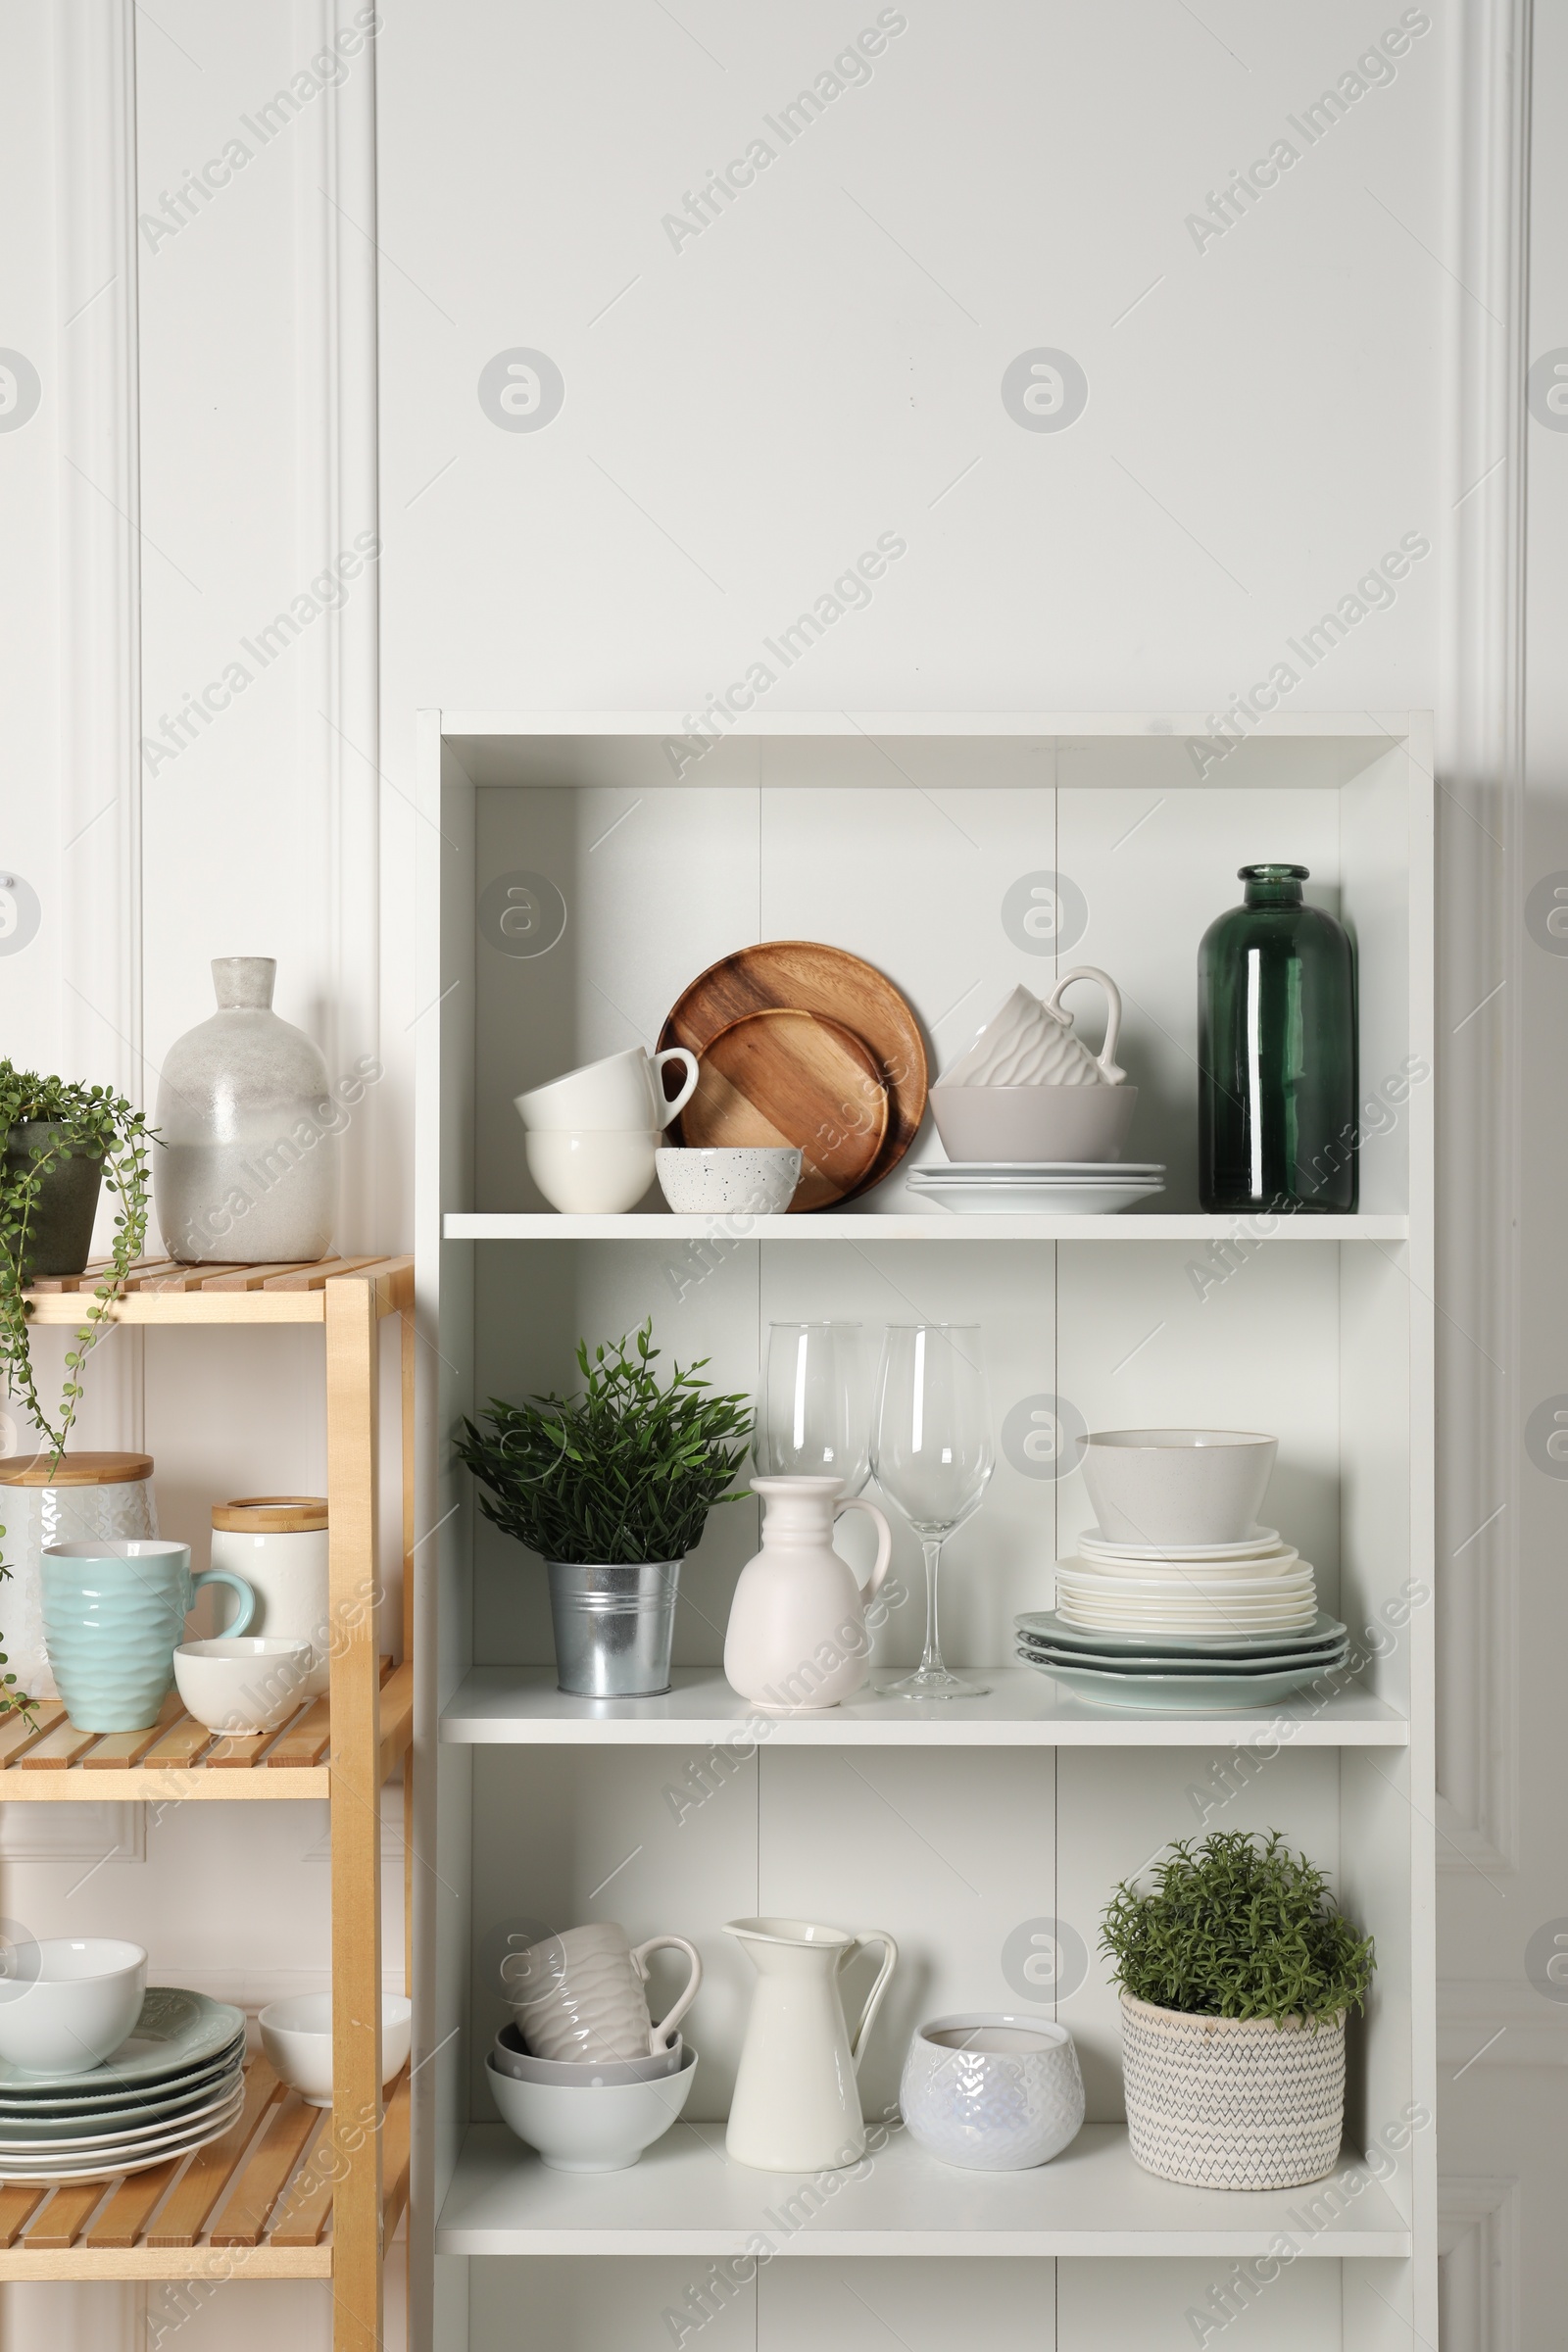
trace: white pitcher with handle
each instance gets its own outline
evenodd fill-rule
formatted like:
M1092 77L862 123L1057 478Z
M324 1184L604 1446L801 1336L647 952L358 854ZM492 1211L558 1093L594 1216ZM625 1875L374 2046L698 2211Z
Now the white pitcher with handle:
M743 1944L759 1974L727 2125L726 2149L733 2161L753 2168L792 2174L836 2170L857 2164L865 2152L866 2134L858 2086L858 2073L867 2034L897 1962L898 1946L886 1930L850 1931L790 1918L760 1917L727 1922L724 1931ZM885 1957L853 2036L847 2028L840 1987L841 1972L853 1955L867 1944L881 1944Z
M864 1612L886 1578L893 1541L886 1517L873 1503L842 1494L842 1481L831 1476L790 1476L754 1478L752 1488L765 1501L761 1550L743 1569L732 1602L724 1647L724 1671L731 1685L760 1713L783 1716L822 1713L858 1691L867 1679L870 1642ZM877 1558L863 1590L833 1545L834 1518L850 1508L865 1512L879 1529Z

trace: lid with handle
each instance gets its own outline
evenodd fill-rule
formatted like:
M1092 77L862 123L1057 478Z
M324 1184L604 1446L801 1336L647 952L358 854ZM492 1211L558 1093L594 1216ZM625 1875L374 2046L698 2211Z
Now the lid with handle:
M324 1531L328 1524L327 1498L318 1496L279 1494L237 1498L212 1505L212 1525L215 1530L253 1535Z
M0 1486L45 1489L85 1488L128 1484L150 1479L154 1470L153 1458L143 1453L111 1451L68 1451L55 1463L45 1447L32 1454L21 1454L0 1460Z

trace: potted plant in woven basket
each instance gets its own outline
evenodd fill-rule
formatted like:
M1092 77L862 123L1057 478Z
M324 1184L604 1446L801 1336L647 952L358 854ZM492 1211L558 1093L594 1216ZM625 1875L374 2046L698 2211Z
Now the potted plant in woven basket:
M455 1448L481 1485L480 1506L494 1525L543 1557L549 1581L559 1687L568 1693L597 1696L653 1696L668 1690L675 1601L682 1557L698 1543L711 1507L742 1495L727 1492L745 1457L753 1417L745 1396L716 1396L700 1377L708 1358L660 1382L650 1321L632 1338L576 1352L586 1389L569 1399L551 1395L514 1404L493 1397L481 1428L466 1419Z
M1348 2013L1363 2008L1374 1966L1373 1941L1360 1936L1333 1903L1324 1877L1303 1855L1291 1853L1278 1833L1215 1832L1198 1844L1176 1841L1154 1869L1152 1888L1119 1884L1102 1916L1102 1948L1113 1959L1112 1981L1119 1984L1126 2102L1132 2154L1143 2168L1167 2179L1207 2188L1294 2187L1323 2178L1335 2167L1343 2134Z

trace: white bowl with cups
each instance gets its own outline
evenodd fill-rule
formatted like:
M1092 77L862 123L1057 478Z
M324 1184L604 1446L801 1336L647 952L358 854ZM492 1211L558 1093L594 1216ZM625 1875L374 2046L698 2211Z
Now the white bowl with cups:
M697 1059L686 1048L673 1048L651 1056L639 1046L584 1066L514 1099L526 1132L525 1152L530 1174L553 1208L567 1214L622 1213L636 1207L655 1180L657 1151L664 1128L691 1098L700 1077ZM686 1079L675 1097L665 1095L662 1072L671 1063L681 1065Z

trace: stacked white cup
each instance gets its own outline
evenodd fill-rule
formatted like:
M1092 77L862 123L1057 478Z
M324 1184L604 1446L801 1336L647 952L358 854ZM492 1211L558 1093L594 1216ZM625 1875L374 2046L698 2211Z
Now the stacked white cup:
M527 1164L534 1181L554 1208L568 1214L620 1213L634 1208L654 1181L656 1152L664 1128L688 1101L698 1084L698 1059L680 1046L651 1056L638 1047L584 1066L514 1100L525 1128ZM662 1071L670 1062L684 1065L685 1083L675 1098L665 1098Z

